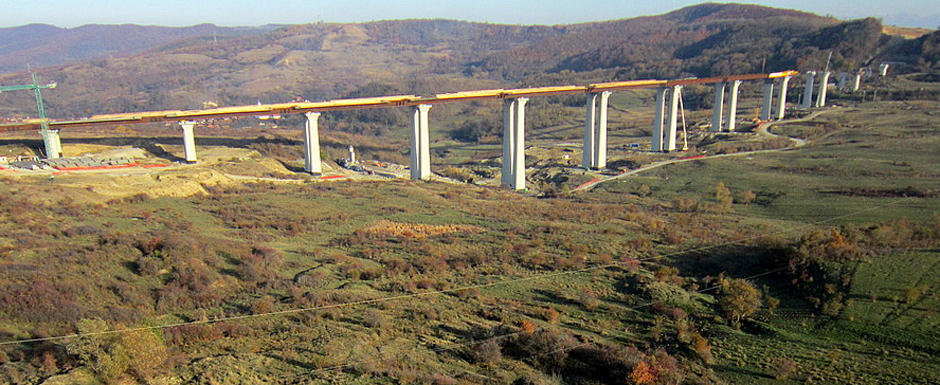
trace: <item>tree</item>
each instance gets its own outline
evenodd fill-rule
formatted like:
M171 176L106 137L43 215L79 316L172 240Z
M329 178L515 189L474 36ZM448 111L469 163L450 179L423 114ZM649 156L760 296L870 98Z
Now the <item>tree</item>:
M720 208L725 211L730 210L733 200L732 196L731 191L723 182L718 182L715 187L715 198L718 203Z
M732 323L735 327L739 327L741 320L746 318L756 313L762 307L761 293L752 285L747 281L743 279L723 279L720 283L721 294L718 303L725 315Z

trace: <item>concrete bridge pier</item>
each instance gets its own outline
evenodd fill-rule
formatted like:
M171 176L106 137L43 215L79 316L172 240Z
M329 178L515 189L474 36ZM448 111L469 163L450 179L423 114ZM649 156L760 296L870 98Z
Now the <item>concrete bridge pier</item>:
M671 152L676 150L677 121L679 113L678 107L681 96L681 90L682 86L678 85L674 85L672 90L670 100L670 108L668 120L668 130L666 133L664 152Z
M321 114L317 112L305 112L306 120L303 134L304 148L304 168L306 172L314 175L318 175L322 174L322 170L318 132L318 120Z
M713 106L713 111L711 131L716 132L720 132L723 127L722 117L723 119L724 98L726 83L721 82L719 83L715 83L715 98Z
M729 94L729 108L726 126L727 131L734 132L736 128L736 120L737 100L739 88L742 82L741 80L735 80L730 83L731 87Z
M56 159L62 157L62 150L59 130L45 129L39 132L42 134L44 145L46 159Z
M585 134L583 145L582 167L589 169L600 169L606 167L607 133L607 112L608 100L611 92L605 91L598 93L589 93L587 96Z
M772 79L764 80L764 85L763 104L760 113L760 120L765 121L771 120L772 112L773 98L773 94L774 84Z
M879 75L883 77L887 75L887 71L889 67L889 64L887 63L881 63L879 67Z
M432 105L424 104L415 107L413 113L413 123L410 137L411 147L410 171L412 180L420 180L430 178L430 156L429 139L428 112Z
M657 88L656 108L653 125L653 129L651 145L651 151L655 152L659 152L663 150L663 134L665 111L665 105L666 95L668 92L668 88Z
M785 118L786 104L787 92L788 84L792 76L786 76L782 78L778 95L777 112L777 120L781 120Z
M862 75L862 71L860 69L855 75L854 80L852 86L852 92L857 92L860 88L860 84Z
M828 80L831 73L827 71L823 72L821 76L819 88L815 105L817 107L824 107L826 104L826 95L828 87Z
M844 71L840 71L838 75L838 79L837 88L838 90L842 90L846 89L847 81L847 73Z
M525 190L525 147L524 142L525 120L525 108L528 98L506 99L504 106L504 126L502 170L501 185L514 190Z
M801 107L804 109L808 109L812 106L813 91L816 72L814 71L807 71L806 74L806 81Z
M186 162L191 164L197 162L195 147L194 133L193 129L195 122L189 121L181 121L180 124L183 136L184 156Z

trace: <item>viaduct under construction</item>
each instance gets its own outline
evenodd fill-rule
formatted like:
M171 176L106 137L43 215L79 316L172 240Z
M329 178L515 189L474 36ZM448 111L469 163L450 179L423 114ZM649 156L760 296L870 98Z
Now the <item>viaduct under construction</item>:
M194 127L197 121L205 119L303 113L306 117L303 135L305 171L314 175L322 173L319 140L318 120L322 112L377 108L411 108L413 113L410 135L410 178L417 180L430 178L429 110L436 104L487 99L504 100L504 126L502 142L502 186L515 190L525 189L525 108L530 97L571 94L586 94L586 104L582 166L588 169L606 168L608 99L612 92L648 88L657 89L652 135L652 151L675 152L677 145L677 123L682 87L692 85L714 85L715 91L711 131L735 131L738 88L743 81L763 81L763 98L760 120L784 119L788 81L799 73L793 70L763 74L752 74L671 80L639 80L591 84L586 86L558 86L510 89L492 89L439 94L429 97L413 95L399 95L314 102L298 102L215 108L211 109L159 111L98 115L86 119L52 121L45 119L34 119L0 126L0 132L39 129L43 136L47 158L61 157L60 130L76 127L161 122L179 122L184 144L184 157L187 162L196 162ZM821 78L814 106L824 107L830 72L807 72L802 107L808 108L813 98L816 74ZM853 86L857 90L861 74L857 74ZM729 107L725 113L726 100Z

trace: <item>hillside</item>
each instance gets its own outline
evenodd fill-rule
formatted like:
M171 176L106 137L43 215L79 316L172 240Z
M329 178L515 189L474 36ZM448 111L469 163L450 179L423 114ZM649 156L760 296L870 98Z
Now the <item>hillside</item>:
M59 88L45 93L49 115L56 118L79 117L108 112L200 108L206 101L226 106L298 99L319 100L355 95L370 96L368 89L420 94L484 88L648 78L668 78L795 69L805 70L823 67L828 51L833 50L832 68L851 71L872 61L881 52L889 52L910 41L881 34L882 26L873 18L845 22L797 11L738 4L701 4L661 15L602 22L555 26L512 26L442 20L409 20L348 24L323 23L288 26L271 31L224 39L208 39L204 36L167 42L140 54L102 58L41 69L43 79L58 82ZM35 109L27 94L0 94L0 114L29 114ZM355 126L358 132L383 133L401 128L401 118L383 123L366 120ZM436 121L454 122L461 110L436 109ZM19 84L29 79L23 72L0 75L0 83ZM536 130L556 122L536 117L530 121ZM31 26L39 35L65 32L44 26ZM144 33L134 47L161 40ZM216 30L211 26L198 26L184 31L194 34ZM460 126L450 125L442 128L461 139ZM21 51L50 49L43 45L30 48L24 41ZM919 57L910 54L899 56L915 65ZM152 33L167 41L168 31L157 29ZM562 100L552 99L547 102L558 109ZM130 51L132 42L120 47L110 49ZM701 99L689 96L693 107Z
M270 30L275 27L229 28L206 24L187 27L170 27L127 25L87 25L69 29L42 24L30 24L18 27L0 28L0 72L21 72L29 65L35 68L66 64L99 57L118 56L126 56L184 39L199 37L212 37L224 39L260 33Z

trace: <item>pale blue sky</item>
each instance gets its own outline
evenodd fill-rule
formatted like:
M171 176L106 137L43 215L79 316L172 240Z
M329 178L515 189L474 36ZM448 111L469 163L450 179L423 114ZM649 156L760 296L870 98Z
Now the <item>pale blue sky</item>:
M320 20L328 22L351 22L411 18L440 18L512 24L561 24L626 18L643 15L658 14L699 2L675 0L469 0L457 1L401 0L236 0L222 1L192 0L161 0L157 1L121 0L0 0L0 28L35 23L45 23L65 27L72 27L88 24L135 24L180 26L207 23L229 26L250 26L266 24L294 24L314 22ZM766 1L737 1L807 11L845 19L868 16L881 17L888 24L934 28L940 25L940 7L937 0L770 0Z

